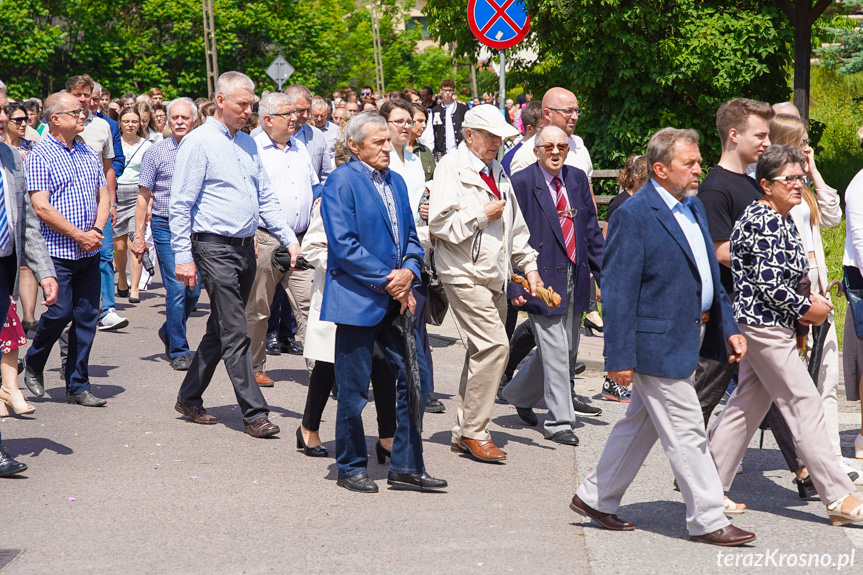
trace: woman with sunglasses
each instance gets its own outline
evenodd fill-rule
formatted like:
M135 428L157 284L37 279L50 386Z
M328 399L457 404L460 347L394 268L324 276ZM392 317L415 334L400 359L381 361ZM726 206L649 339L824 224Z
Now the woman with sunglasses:
M18 150L23 160L36 143L25 138L28 119L28 114L25 108L21 104L14 103L7 106L6 111L9 118L6 132L5 143Z
M785 419L799 455L809 472L809 476L834 526L863 521L863 502L856 498L854 485L835 457L827 429L821 398L799 356L795 329L797 325L822 325L833 307L826 298L813 290L807 298L800 282L807 277L809 264L799 233L789 216L790 209L801 203L806 174L807 159L797 147L773 145L764 152L757 162L756 179L763 193L762 199L751 204L734 226L731 238L730 256L735 296L733 307L740 331L747 341L748 352L741 361L738 387L729 400L711 440L710 449L725 491L730 489L746 449L773 402ZM725 506L741 513L740 506Z

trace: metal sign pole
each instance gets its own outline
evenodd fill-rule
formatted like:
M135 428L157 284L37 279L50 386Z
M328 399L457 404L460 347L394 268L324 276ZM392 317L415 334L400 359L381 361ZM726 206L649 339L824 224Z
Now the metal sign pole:
M505 49L500 49L500 63L499 86L499 106L501 111L505 112L506 89L505 74Z
M282 90L282 86L284 82L283 78L282 71L283 64L280 62L278 62L278 78L279 78L277 82L278 86L278 90L280 91Z

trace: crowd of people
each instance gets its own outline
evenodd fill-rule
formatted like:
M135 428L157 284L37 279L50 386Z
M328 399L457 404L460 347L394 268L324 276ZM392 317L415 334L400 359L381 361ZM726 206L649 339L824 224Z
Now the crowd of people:
M500 106L489 93L466 104L457 99L454 81L381 95L367 86L320 97L301 84L257 96L253 81L238 71L220 75L212 98L164 100L160 89L116 98L86 74L68 78L64 89L41 100L12 101L0 82L0 313L3 317L0 415L33 413L18 384L18 372L32 395L45 395L44 368L58 340L67 403L96 408L108 403L90 390L89 357L97 331L118 331L130 322L116 312L117 296L137 304L159 266L167 317L157 333L172 369L185 373L174 409L196 424L216 424L202 398L221 359L225 363L248 435L261 438L279 434L261 389L277 385L266 371L267 357L284 353L302 355L310 374L304 412L296 433L297 448L309 457L329 457L319 433L329 395L337 396L335 451L339 486L358 492L378 492L370 476L362 413L373 385L378 427L375 459L389 466L388 485L422 491L443 490L448 482L430 475L423 462L422 414L447 411L437 395L427 324L439 325L448 310L466 337L466 354L457 393L451 451L497 465L507 460L489 430L494 401L510 402L525 425L539 426L536 405L545 402L544 435L550 442L577 447L576 418L601 416L601 409L575 392L580 328L605 334L606 374L601 397L629 404L625 416L615 424L601 457L572 498L572 509L615 531L635 528L617 515L621 499L658 438L669 459L686 506L686 523L691 539L722 546L746 544L756 537L728 522L747 507L728 498L751 437L766 418L803 498L819 496L834 526L863 520L863 503L853 494L863 472L841 453L838 423L839 358L821 229L841 223L840 195L821 178L799 111L791 103L771 104L740 98L721 105L715 118L723 155L703 180L699 134L689 129L664 128L653 134L643 154L630 157L619 174L620 192L607 207L605 223L598 219L590 152L574 130L583 112L573 91L555 86L534 102L529 94ZM862 175L847 190L846 289L863 289ZM846 396L859 400L863 359L851 305L845 333ZM204 286L211 306L205 333L194 353L185 333ZM0 450L0 475L18 474L27 467ZM856 436L855 456L863 460L863 435ZM45 311L35 319L39 286ZM723 396L726 408L710 421ZM29 332L33 342L19 362Z

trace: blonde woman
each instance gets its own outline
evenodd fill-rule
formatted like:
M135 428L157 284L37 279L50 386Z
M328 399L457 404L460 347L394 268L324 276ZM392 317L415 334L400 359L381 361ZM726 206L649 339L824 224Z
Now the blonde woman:
M142 104L149 106L142 102L134 107L124 108L120 114L121 141L126 162L123 173L117 180L117 220L113 227L114 259L118 274L117 289L120 296L129 298L130 303L139 303L139 284L142 272L142 264L135 258L128 258L129 233L134 231L134 221L138 192L138 183L143 155L152 144L147 138L147 126L143 124L139 109ZM127 281L126 273L127 261L131 272L131 282Z

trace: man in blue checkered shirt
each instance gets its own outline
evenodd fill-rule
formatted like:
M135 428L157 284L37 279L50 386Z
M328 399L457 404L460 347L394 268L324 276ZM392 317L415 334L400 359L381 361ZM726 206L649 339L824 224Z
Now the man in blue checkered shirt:
M69 353L65 372L66 386L66 402L87 406L103 406L108 402L91 394L88 370L89 356L96 330L100 307L100 288L99 255L102 244L104 227L109 217L110 201L101 161L87 145L76 140L88 113L70 93L52 94L46 101L44 111L50 133L28 155L26 161L27 185L35 211L41 222L41 229L56 270L57 281L60 287L57 301L42 316L32 344L26 355L25 382L31 390L44 391L43 370L54 344L60 337L65 326L74 321L69 337Z

